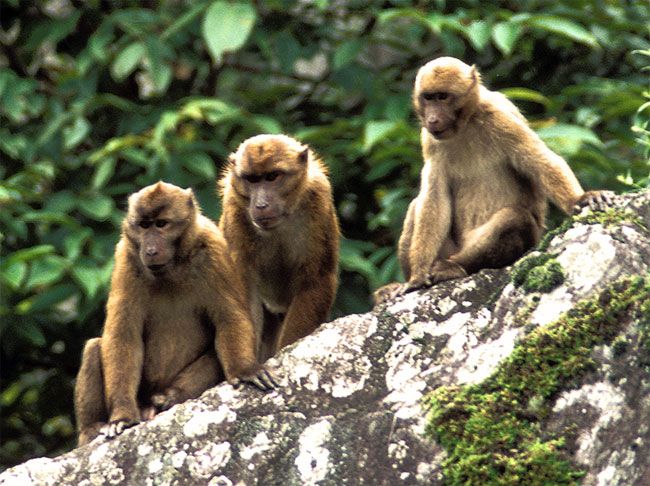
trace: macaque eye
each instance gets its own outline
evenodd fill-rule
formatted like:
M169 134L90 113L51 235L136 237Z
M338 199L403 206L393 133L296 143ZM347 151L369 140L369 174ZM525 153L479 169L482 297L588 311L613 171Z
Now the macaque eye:
M426 92L422 94L423 98L428 101L443 101L449 98L449 93L443 92Z
M168 222L167 221L163 219L158 219L160 220L156 220L155 224L157 228L162 228L166 226Z
M265 180L268 181L272 181L276 179L283 174L280 173L282 172L276 171L274 171L267 174L266 173Z
M258 183L262 180L262 176L258 175L254 175L250 174L251 175L243 175L244 180L245 180L250 183L254 184Z
M141 222L140 220L139 226L144 229L146 229L150 227L152 223L151 221L146 220L142 220Z

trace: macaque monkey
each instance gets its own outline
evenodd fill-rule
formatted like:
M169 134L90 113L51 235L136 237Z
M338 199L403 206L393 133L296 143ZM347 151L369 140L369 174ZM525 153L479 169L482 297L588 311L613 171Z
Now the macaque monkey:
M414 108L422 125L421 140L424 162L419 193L408 209L398 247L398 257L407 282L403 284L389 284L375 292L376 302L445 280L466 276L483 268L498 268L511 264L537 243L543 231L548 198L568 215L576 208L587 206L597 210L611 203L607 192L584 192L565 160L550 150L528 125L522 114L504 95L489 90L483 86L476 68L454 58L442 57L425 64L417 73L413 94Z
M85 347L75 389L75 409L80 445L84 445L100 433L112 437L140 421L150 419L157 413L185 400L195 397L225 378L231 383L249 382L264 390L276 387L275 378L259 364L255 354L256 335L244 295L244 282L228 255L226 242L217 226L201 213L191 189L185 190L170 184L158 182L130 196L127 215L123 222L121 238L115 250L115 262L106 311L106 320L102 337L89 340Z
M339 229L326 168L309 147L287 136L281 135L258 135L243 142L229 158L229 163L220 181L223 203L223 211L220 226L233 254L238 272L245 276L252 313L261 341L258 349L260 361L274 355L280 349L311 333L326 319L336 293L339 239Z

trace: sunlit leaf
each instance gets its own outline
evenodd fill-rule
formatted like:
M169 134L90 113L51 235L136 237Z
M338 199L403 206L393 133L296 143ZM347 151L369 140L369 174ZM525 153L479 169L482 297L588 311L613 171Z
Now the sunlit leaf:
M572 40L595 48L599 47L596 37L581 25L566 18L562 17L547 15L531 15L523 22L527 25L536 28L545 30Z
M597 146L601 146L602 142L592 130L580 126L568 124L559 123L546 127L542 128L537 131L538 135L553 149L567 156L575 155L585 143L590 143Z
M206 180L214 180L216 176L215 166L212 158L203 152L193 152L185 154L181 157L184 166L190 171L200 176Z
M528 101L538 103L548 107L551 103L551 100L540 92L531 89L514 87L515 88L508 88L501 90L501 93L508 97L509 99L514 100Z
M12 289L16 291L24 280L28 270L27 264L23 261L10 261L6 264L0 265L0 278Z
M519 23L511 22L499 22L493 27L492 34L493 41L499 50L506 56L510 56L523 30L521 25Z
M244 45L255 23L257 16L255 9L250 3L236 2L231 2L224 0L216 0L207 10L202 26L202 34L214 62L219 63L224 53L237 50Z
M131 74L138 65L145 54L145 45L141 42L134 42L122 50L116 57L111 66L111 74L116 81L121 81Z
M95 220L100 221L106 220L110 215L114 207L114 203L112 199L106 196L99 194L92 196L83 198L79 203L78 207L81 212L88 217Z
M364 139L363 148L364 152L369 152L376 143L389 134L399 126L399 122L391 121L371 121L365 124Z
M69 150L75 147L85 139L90 131L91 126L87 119L83 117L77 117L71 126L66 127L63 129L64 147Z

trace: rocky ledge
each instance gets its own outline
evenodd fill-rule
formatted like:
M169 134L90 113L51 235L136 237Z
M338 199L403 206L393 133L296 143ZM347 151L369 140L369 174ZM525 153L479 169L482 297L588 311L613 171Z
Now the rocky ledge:
M486 271L405 296L362 315L347 316L322 326L318 331L285 350L270 363L280 377L282 389L269 393L222 384L111 441L101 439L58 457L33 459L1 474L0 484L90 485L95 484L323 485L468 484L539 484L638 485L650 483L650 192L618 197L615 207L602 213L582 213L547 235L539 247L510 268Z

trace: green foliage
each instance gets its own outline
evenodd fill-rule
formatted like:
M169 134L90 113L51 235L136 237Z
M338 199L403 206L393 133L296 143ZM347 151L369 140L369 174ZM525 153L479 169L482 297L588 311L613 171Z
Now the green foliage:
M563 283L564 279L564 273L561 265L551 254L540 254L527 256L518 262L512 271L512 281L516 287L521 287L527 292L548 292Z
M388 2L267 0L262 2L213 0L155 2L151 9L138 2L34 2L15 0L2 3L0 70L0 308L2 404L0 462L5 466L35 455L61 452L72 444L71 389L84 339L100 333L113 253L128 193L159 179L193 187L206 214L216 219L220 212L214 181L226 157L244 138L262 132L289 132L311 145L329 165L342 227L341 285L333 315L368 310L370 289L401 277L394 250L408 203L417 192L421 157L417 124L410 107L411 86L418 67L436 55L453 55L478 65L488 86L503 90L519 104L547 142L567 158L585 186L629 189L648 184L647 146L647 94L648 8L643 2L605 3L592 0L519 2L514 11L498 2Z
M596 298L580 302L570 311L551 324L537 328L519 342L513 351L483 383L465 386L443 386L434 391L429 398L429 422L426 431L445 448L448 454L443 464L445 483L453 485L470 484L510 485L515 484L578 484L583 474L577 467L569 462L563 437L545 435L542 422L551 410L555 397L563 390L579 384L580 380L593 366L591 354L595 346L612 342L632 316L641 313L650 306L650 278L635 277L621 281L613 285Z

